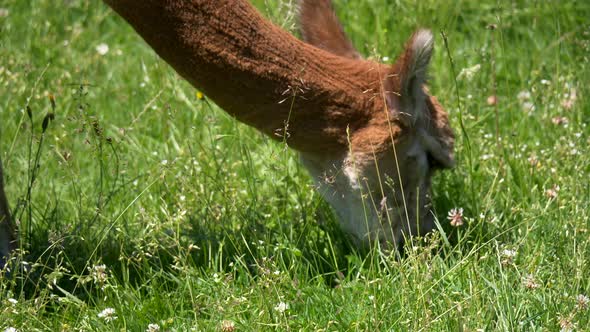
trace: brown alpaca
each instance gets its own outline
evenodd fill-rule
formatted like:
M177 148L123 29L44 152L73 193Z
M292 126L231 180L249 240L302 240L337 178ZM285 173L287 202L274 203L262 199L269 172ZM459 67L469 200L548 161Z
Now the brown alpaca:
M408 41L402 54L393 67L362 59L344 33L329 0L300 0L300 27L305 42L301 41L264 19L247 0L104 0L131 25L155 51L181 75L235 118L278 140L283 140L300 154L302 161L316 182L322 195L334 209L342 228L360 248L376 240L387 247L401 245L405 236L424 233L433 228L433 219L429 207L430 180L435 169L452 167L454 138L446 113L434 97L430 96L424 85L433 47L433 35L427 30L418 30ZM8 229L0 228L0 241L7 237ZM12 225L6 210L4 225Z

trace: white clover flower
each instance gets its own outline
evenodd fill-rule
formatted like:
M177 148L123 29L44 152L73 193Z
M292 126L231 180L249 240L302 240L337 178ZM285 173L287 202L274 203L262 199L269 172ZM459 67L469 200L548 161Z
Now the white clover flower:
M153 324L149 324L146 330L146 332L156 332L160 331L160 326L158 324L152 323Z
M19 302L17 300L13 298L9 298L8 301L9 302L13 305L15 305Z
M531 166L535 167L539 166L540 163L536 155L531 155L527 160Z
M289 305L287 303L283 302L279 302L274 308L274 310L280 313L284 313L285 311L289 309Z
M560 116L556 116L551 119L552 123L556 125L565 125L569 124L569 121L567 117Z
M106 55L109 51L109 47L107 44L103 43L102 43L98 45L97 45L95 49L96 49L97 53L102 56Z
M542 285L538 284L533 274L527 274L522 280L524 286L528 289L533 290L538 288Z
M502 264L505 265L511 264L516 256L517 256L517 251L510 249L504 249L500 254L502 260L501 261Z
M569 110L573 107L577 99L577 94L576 89L572 89L569 94L567 92L565 95L566 99L563 100L561 104L564 109Z
M12 327L8 327L3 331L6 332L18 332L18 330L16 328Z
M553 185L553 187L546 190L545 193L546 197L550 199L556 199L560 190L560 189L559 185Z
M505 249L504 249L501 254L502 254L502 257L507 258L512 258L516 257L517 253L515 250Z
M573 322L571 317L559 317L560 332L572 332L576 330L577 326L577 324Z
M493 158L493 154L484 154L480 156L481 160L485 161L486 160L492 159Z
M498 97L495 95L491 95L486 99L486 103L490 106L493 106L497 104L498 102Z
M471 67L463 68L457 77L458 80L464 78L468 81L472 79L477 73L481 68L481 64L477 64Z
M229 320L223 320L220 325L221 325L220 328L222 332L231 332L235 331L235 324L233 321Z
M464 224L463 217L463 208L452 208L448 213L447 219L451 221L450 222L451 226L456 227L462 226Z
M522 107L525 112L533 112L535 110L535 106L532 102L528 101L522 103Z
M524 101L532 99L531 98L531 93L528 91L525 90L518 93L517 97L520 101Z
M579 294L576 298L577 303L576 306L579 311L588 309L590 302L590 298L587 296L583 294Z
M103 319L108 323L113 321L117 319L116 312L114 308L106 308L98 314L98 317Z
M90 274L94 282L98 284L103 284L107 282L108 276L106 265L102 264L103 265L95 265L91 268L89 267Z

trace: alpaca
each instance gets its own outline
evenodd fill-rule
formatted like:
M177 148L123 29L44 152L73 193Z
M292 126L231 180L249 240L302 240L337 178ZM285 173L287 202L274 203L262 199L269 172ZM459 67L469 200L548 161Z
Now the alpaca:
M110 7L131 25L150 46L183 77L236 119L275 139L282 140L299 153L302 162L313 178L321 194L333 209L341 228L359 248L364 248L377 241L385 248L400 248L406 237L426 233L435 226L430 207L431 179L435 170L453 167L454 136L444 109L425 87L429 63L433 52L433 34L427 30L417 30L408 40L402 53L392 66L363 59L345 34L329 0L301 0L298 14L303 42L264 19L247 0L104 0ZM15 228L10 218L4 191L0 187L0 257L7 255L16 245Z

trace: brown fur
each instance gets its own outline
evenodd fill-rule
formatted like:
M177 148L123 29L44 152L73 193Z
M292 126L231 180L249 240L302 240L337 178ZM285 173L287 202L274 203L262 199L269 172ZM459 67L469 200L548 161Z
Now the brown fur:
M353 59L360 59L361 57L345 34L335 13L330 0L315 0L313 1L300 1L300 31L303 38L306 42L319 48L340 56Z
M324 45L327 52L300 41L267 21L247 1L227 0L160 1L156 0L105 0L115 11L128 21L155 51L185 78L237 119L258 129L271 137L281 140L288 119L287 143L297 151L322 155L342 153L348 149L348 139L352 141L354 149L364 150L371 146L379 151L390 149L391 134L396 138L400 133L398 119L383 114L386 107L382 97L382 84L388 77L391 82L392 93L399 93L399 79L402 66L391 67L364 60L346 58L338 55L358 54L345 36L328 0L301 1L302 25L309 42L321 44L321 38L334 41ZM320 15L326 15L330 18L314 26L312 22L320 20ZM294 97L293 106L289 97ZM347 138L347 127L351 134Z
M362 59L344 33L329 0L300 0L300 21L304 43L267 21L245 0L104 0L133 27L155 51L181 75L238 120L254 127L274 139L283 140L301 154L302 160L339 216L342 227L362 244L372 240L399 245L405 235L423 233L433 226L429 209L430 179L434 169L452 166L454 137L445 111L435 98L424 88L426 72L432 51L432 35L426 30L419 31L411 37L395 65L389 66ZM0 240L6 249L0 255L14 248L14 230L3 189L0 181ZM337 178L333 185L317 180L334 168ZM393 192L385 192L379 182L388 178L395 180ZM364 198L368 192L375 210L363 212Z
M106 0L108 4L132 25L135 29L155 51L184 77L230 114L274 138L283 131L288 118L288 144L298 151L323 154L329 151L345 151L347 147L346 128L350 127L352 133L361 130L371 122L375 110L383 109L382 100L373 97L379 93L381 65L365 61L355 61L328 53L303 42L265 20L247 1L225 0L212 1ZM291 110L291 96L296 96Z

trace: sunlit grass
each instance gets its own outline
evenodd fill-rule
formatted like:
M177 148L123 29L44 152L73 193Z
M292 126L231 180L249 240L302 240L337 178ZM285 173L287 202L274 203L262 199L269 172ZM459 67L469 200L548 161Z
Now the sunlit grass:
M589 325L590 267L590 159L589 102L590 6L581 2L530 2L384 1L335 1L338 13L356 46L365 56L393 61L414 29L429 26L437 36L430 82L431 90L449 111L457 137L457 168L437 175L434 187L434 209L442 228L422 244L407 248L402 260L372 252L358 254L347 244L294 152L235 121L178 77L132 30L98 1L6 1L0 3L0 144L10 202L21 229L23 260L11 277L0 276L0 332L11 327L20 331L93 330L177 330L282 330L515 331L587 329ZM260 0L254 3L277 24L294 31L292 3ZM446 216L452 208L463 208L463 226L453 228ZM42 124L50 111L56 114L43 135ZM490 106L495 84L497 104ZM444 46L442 33L448 37L448 49ZM50 96L57 102L53 111Z

